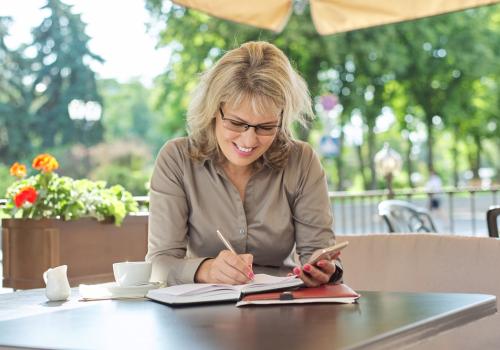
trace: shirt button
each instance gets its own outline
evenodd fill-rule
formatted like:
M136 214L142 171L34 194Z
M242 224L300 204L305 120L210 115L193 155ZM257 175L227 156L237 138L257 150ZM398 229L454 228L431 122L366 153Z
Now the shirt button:
M243 235L245 234L245 231L242 227L240 230L240 234Z

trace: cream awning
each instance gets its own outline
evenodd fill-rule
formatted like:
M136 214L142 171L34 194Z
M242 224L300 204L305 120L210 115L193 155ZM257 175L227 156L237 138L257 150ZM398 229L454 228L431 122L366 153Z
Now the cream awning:
M322 35L326 35L385 24L404 21L456 11L488 4L492 4L500 2L499 0L309 0L312 18L317 31ZM274 31L279 32L283 30L292 12L293 0L172 0L177 4L204 12L215 17Z

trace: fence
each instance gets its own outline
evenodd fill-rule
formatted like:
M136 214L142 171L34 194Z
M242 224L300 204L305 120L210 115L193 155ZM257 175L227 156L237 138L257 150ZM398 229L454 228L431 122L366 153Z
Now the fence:
M394 190L394 198L408 201L420 207L427 207L431 195L435 196L441 200L441 207L437 210L431 211L431 215L436 223L439 232L447 234L487 236L486 213L489 206L498 204L498 193L500 186L493 186L486 188L471 187L450 188L440 192L431 192L419 190ZM387 232L387 227L378 214L378 204L383 200L387 199L389 194L387 190L382 191L366 191L359 193L337 192L329 192L335 221L334 226L336 234L354 234L383 233ZM147 211L149 198L146 196L134 197L140 204L141 211ZM6 203L6 199L0 199L0 208Z
M440 192L431 192L419 190L394 190L394 199L405 200L421 207L428 208L431 195L440 199L441 205L439 209L431 211L431 215L436 223L439 232L447 234L487 236L486 213L489 206L498 204L498 192L500 186L493 186L486 188L469 187L455 188L450 188ZM389 197L388 191L366 191L361 193L329 192L335 219L334 227L337 234L351 234L384 233L388 231L386 225L378 214L378 204Z

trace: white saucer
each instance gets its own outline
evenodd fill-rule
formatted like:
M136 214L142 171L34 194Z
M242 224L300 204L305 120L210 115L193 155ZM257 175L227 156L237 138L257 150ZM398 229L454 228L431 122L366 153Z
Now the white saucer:
M162 284L158 282L154 282L147 284L135 286L121 286L116 282L105 283L92 285L80 284L79 287L79 292L81 297L86 300L99 299L107 299L130 298L144 298L149 290L159 288Z

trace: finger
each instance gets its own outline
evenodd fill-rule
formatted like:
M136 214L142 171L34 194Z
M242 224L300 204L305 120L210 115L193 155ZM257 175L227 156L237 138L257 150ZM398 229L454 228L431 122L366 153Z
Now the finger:
M300 270L300 274L298 276L304 283L307 287L316 287L320 285L321 283L313 278L302 270Z
M240 271L235 269L231 266L226 263L223 259L219 259L217 263L214 263L213 267L213 271L212 276L213 274L215 280L217 280L217 283L234 284L243 284L248 282L248 278L242 275Z
M224 270L226 274L241 283L246 283L253 279L254 275L252 271L248 265L242 260L240 256L233 253L229 251L222 256L225 266Z
M248 275L250 271L251 272L252 272L251 268L247 263L247 262L243 260L242 255L235 254L232 252L228 250L224 250L219 254L224 261L229 265L234 268L240 271L245 275ZM246 256L245 259L249 259Z
M222 283L234 285L247 284L245 283L249 282L248 278L243 275L238 271L234 269L223 269L225 270L220 270L220 278L223 282Z
M336 266L333 262L326 260L321 260L316 263L316 267L324 273L331 276L335 272L336 268Z
M244 262L248 267L248 270L244 271L247 273L248 276L250 272L251 273L253 274L253 255L251 254L240 254L239 256Z
M317 281L321 284L329 283L328 282L329 280L331 275L324 272L318 268L310 264L305 264L303 267L303 271L307 273L311 278Z
M246 283L250 280L250 277L246 275L239 270L234 267L232 263L233 259L238 260L237 256L228 250L223 250L225 251L221 251L214 261L212 265L212 275L214 279L218 279L219 283L237 284L241 284Z

